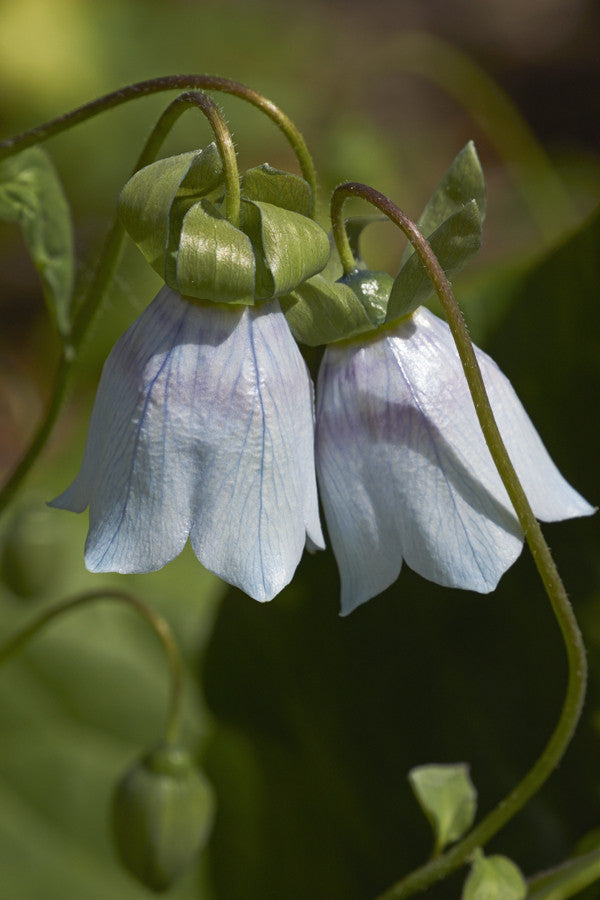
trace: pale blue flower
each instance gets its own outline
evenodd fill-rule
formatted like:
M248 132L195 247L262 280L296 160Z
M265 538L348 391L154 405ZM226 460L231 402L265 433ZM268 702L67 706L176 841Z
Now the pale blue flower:
M166 286L116 344L105 363L92 415L81 469L74 482L51 505L79 512L89 505L90 522L85 555L87 568L94 572L146 572L159 569L181 552L189 537L195 554L205 567L260 601L272 599L291 579L307 542L322 548L314 464L313 392L311 379L276 299L258 306L224 306L186 301Z
M395 327L364 340L328 346L322 362L317 392L317 424L316 437L318 481L329 534L341 576L343 614L376 595L397 580L403 559L417 573L441 585L489 593L522 550L523 534L483 437L448 325L423 307ZM544 522L591 514L595 510L564 480L552 461L506 377L483 351L476 351L495 416L510 455L536 516Z

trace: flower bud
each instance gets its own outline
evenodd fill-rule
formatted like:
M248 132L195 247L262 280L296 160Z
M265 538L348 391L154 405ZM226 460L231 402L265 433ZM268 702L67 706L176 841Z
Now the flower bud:
M117 784L112 802L112 829L118 855L127 869L146 886L156 892L164 891L175 881L207 841L213 821L214 804L212 789L207 781L194 765L188 752L180 747L164 744L152 750L132 767Z

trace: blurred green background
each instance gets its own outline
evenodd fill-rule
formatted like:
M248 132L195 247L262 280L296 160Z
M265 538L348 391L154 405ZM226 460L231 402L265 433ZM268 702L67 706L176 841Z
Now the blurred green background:
M469 761L484 813L514 784L538 755L558 715L565 682L564 656L555 624L526 551L490 597L439 589L404 569L396 585L346 619L338 618L338 577L330 551L303 560L292 586L263 607L205 573L190 552L153 576L90 576L82 566L87 517L47 510L43 503L69 484L78 467L100 367L115 339L150 300L160 284L133 246L128 248L79 365L76 381L47 451L0 527L5 547L0 600L0 635L7 636L38 609L77 590L122 584L165 613L181 641L187 665L186 736L218 792L218 813L213 837L201 860L172 891L173 898L212 900L367 900L428 856L431 838L405 779L409 767L426 762ZM600 12L593 0L371 2L305 2L301 8L263 2L0 0L0 138L8 136L130 82L164 74L204 72L241 80L273 99L297 122L313 151L325 193L346 178L371 183L416 217L454 155L473 137L489 182L489 210L481 256L455 284L474 336L508 373L562 472L592 503L600 502L598 404L600 392L600 250L599 63ZM154 638L132 614L106 602L57 623L0 672L0 900L103 900L149 896L116 863L106 829L111 785L161 731L167 695L166 667ZM562 766L541 793L491 844L530 874L567 856L600 825L600 565L598 521L588 519L544 528L586 634L591 670L590 692L581 728ZM46 315L39 285L16 228L0 223L0 470L9 475L48 402L59 344ZM48 142L74 210L80 281L88 279L124 180L168 96L129 103ZM296 169L291 153L271 123L235 98L221 98L244 166L268 163ZM394 272L404 247L392 227L382 223L366 235L365 254L371 266ZM177 126L164 152L180 152L209 142L207 125L190 113ZM429 893L438 898L459 896L461 875ZM507 110L505 96L521 110L523 120Z

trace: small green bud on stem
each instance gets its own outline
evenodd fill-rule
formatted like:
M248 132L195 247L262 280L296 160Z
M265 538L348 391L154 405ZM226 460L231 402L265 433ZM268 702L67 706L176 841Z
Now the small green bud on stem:
M208 782L194 765L188 752L179 746L161 744L139 760L122 778L116 786L112 806L112 830L118 855L126 868L147 887L156 892L167 890L206 843L212 826L214 807L213 793Z

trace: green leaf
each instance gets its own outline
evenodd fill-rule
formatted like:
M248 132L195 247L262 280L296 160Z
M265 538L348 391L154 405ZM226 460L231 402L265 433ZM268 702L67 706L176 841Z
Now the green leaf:
M465 882L462 895L462 900L524 900L527 896L527 885L518 867L509 858L499 855L484 857L482 850L476 850L471 871Z
M468 260L477 253L481 245L481 220L477 203L473 200L445 221L429 238L430 245L449 279L459 272ZM394 282L389 300L386 321L392 321L412 313L434 293L433 285L423 265L414 253L401 269Z
M272 167L266 163L258 167L247 170L242 178L241 187L242 198L248 200L260 200L281 208L297 212L305 216L309 215L313 205L312 191L308 183L301 177Z
M408 774L409 781L417 800L430 823L435 836L435 849L442 850L447 844L459 839L472 825L476 810L476 792L469 775L469 770L467 764L446 764L442 765L426 765L413 768Z
M203 200L190 208L183 221L176 264L176 279L167 283L183 295L218 302L235 302L253 305L255 297L255 257L251 242L247 235L235 227L208 201Z
M302 282L321 271L329 259L330 248L327 234L317 223L303 215L262 201L242 201L240 221L240 227L250 238L254 249L256 261L256 299L266 299L286 294L293 290Z
M427 238L448 219L472 200L476 202L482 222L485 217L486 209L486 192L484 176L474 144L471 140L456 157L434 191L417 223L421 231ZM403 254L401 266L414 252L409 244Z
M279 299L295 339L309 346L317 346L348 338L372 330L373 326L363 306L355 294L348 286L338 282L331 282L319 273L301 284L292 292Z
M222 167L217 148L214 143L202 151L194 151L159 160L135 173L122 190L119 201L119 211L123 224L150 264L161 277L168 281L173 278L175 263L173 255L177 250L182 223L186 213L192 205L222 187L223 181Z
M17 155L0 162L0 217L6 221L19 223L26 246L41 280L46 302L60 334L65 337L70 331L70 307L73 289L75 263L71 217L69 206L56 170L48 154L40 148L32 147Z

